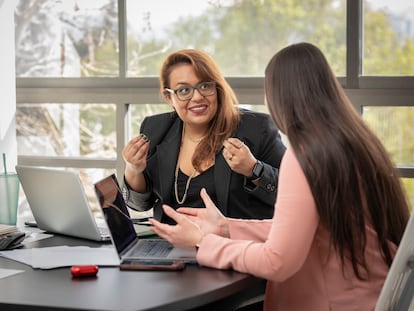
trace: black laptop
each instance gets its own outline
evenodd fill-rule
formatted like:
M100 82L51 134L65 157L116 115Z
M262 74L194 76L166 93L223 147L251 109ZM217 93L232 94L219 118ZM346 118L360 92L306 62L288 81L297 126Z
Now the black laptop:
M181 261L188 263L196 263L196 251L177 248L167 241L159 238L149 239L143 239L138 237L136 232L117 180L115 174L112 174L94 184L96 193L111 235L112 241L118 253L121 265L134 260Z

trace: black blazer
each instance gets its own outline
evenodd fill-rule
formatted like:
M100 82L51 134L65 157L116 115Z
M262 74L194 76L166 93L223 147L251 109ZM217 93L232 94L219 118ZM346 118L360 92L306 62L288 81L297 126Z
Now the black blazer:
M264 169L260 184L256 187L243 176L231 170L224 158L221 151L216 154L214 169L214 181L216 188L217 206L226 217L262 219L273 217L276 194L279 168L282 157L286 149L281 140L279 132L269 115L242 109L241 118L237 131L233 136L242 140L256 158L264 163ZM150 139L150 148L147 160L147 166L144 172L147 183L147 193L139 193L132 191L124 180L123 193L128 206L133 209L143 211L153 208L154 218L160 220L163 214L161 206L163 203L171 205L172 198L171 194L174 181L174 174L180 146L183 123L175 112L170 112L147 117L142 122L140 131Z

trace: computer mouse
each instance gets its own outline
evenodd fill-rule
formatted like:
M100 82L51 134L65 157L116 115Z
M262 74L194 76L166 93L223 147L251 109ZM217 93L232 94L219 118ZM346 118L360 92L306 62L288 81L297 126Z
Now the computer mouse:
M1 236L0 237L0 250L4 250L16 248L21 246L21 242L23 241L25 237L25 233L23 232L18 231L16 232L11 233Z

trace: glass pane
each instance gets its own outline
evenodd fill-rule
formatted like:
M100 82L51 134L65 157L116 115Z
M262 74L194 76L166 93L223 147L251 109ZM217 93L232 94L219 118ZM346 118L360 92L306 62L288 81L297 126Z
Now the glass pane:
M363 108L363 117L379 138L390 153L394 161L398 165L414 165L414 144L413 133L414 107L375 107L371 106Z
M196 48L211 54L219 64L226 76L263 76L265 67L270 58L276 51L289 44L301 41L308 41L316 44L323 50L337 75L345 75L346 48L345 44L346 34L346 0L313 0L309 1L293 0L244 1L232 0L219 0L207 1L177 0L171 2L160 0L143 1L127 0L128 76L149 76L158 75L159 69L164 58L173 51L184 48Z
M59 1L55 0L20 0L16 6L15 19L16 77L77 77L100 76L117 76L119 68L118 61L118 16L116 0L84 0L80 1L72 0Z
M364 29L363 44L364 48L363 71L363 75L414 75L414 40L413 15L412 13L413 5L411 0L364 0Z
M103 169L78 169L68 168L65 170L74 171L79 174L83 187L84 187L86 196L93 213L94 213L98 216L100 213L100 209L93 186L95 182L96 182L113 173L116 173L115 170ZM33 216L23 190L20 186L19 207L18 211L19 215L19 219L26 220L31 219ZM60 169L58 168L52 168L55 169Z
M266 105L254 105L244 104L240 104L239 107L241 108L248 109L253 111L266 113L269 114L269 113L268 109Z
M132 122L131 126L132 130L132 137L133 137L139 134L140 127L143 120L146 116L150 116L155 114L167 112L171 112L172 110L171 106L167 104L134 104L132 105L131 106L131 118Z
M414 178L402 178L402 181L406 191L406 193L408 197L409 203L411 206L411 211L413 211L414 205Z
M116 158L115 111L116 108L114 104L74 104L18 104L16 114L17 141L18 149L18 155L53 156L108 158Z

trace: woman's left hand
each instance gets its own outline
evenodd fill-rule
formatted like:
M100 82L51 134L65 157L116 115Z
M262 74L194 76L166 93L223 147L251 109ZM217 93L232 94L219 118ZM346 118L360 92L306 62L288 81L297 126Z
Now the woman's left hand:
M240 139L236 138L229 138L224 141L223 146L224 146L223 153L224 158L232 170L247 177L252 176L254 166L257 161L250 151L250 150Z
M192 221L186 216L177 212L168 205L163 205L163 209L166 215L167 215L176 221L177 225L170 225L162 223L154 219L149 219L149 220L153 226L149 229L151 230L161 237L167 240L175 246L182 248L191 249L202 240L203 235L198 225Z

